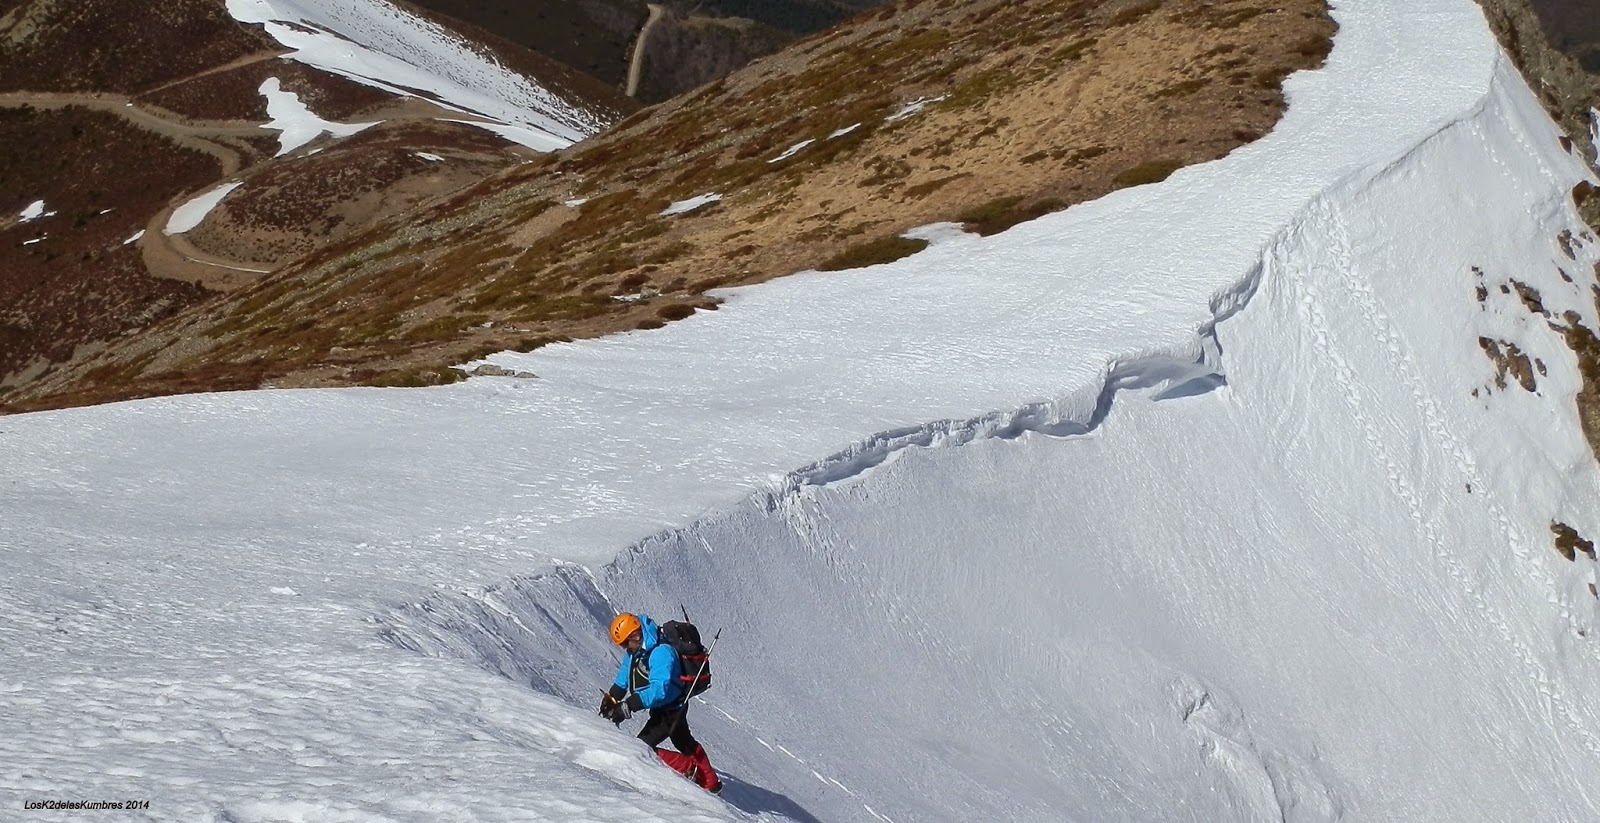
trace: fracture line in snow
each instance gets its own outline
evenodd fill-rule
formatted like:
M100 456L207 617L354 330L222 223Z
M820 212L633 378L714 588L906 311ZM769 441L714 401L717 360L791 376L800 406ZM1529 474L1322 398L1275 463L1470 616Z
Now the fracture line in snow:
M824 486L854 478L886 462L898 451L914 447L956 446L987 439L1014 439L1030 432L1053 437L1073 437L1091 434L1104 420L1117 393L1124 390L1159 389L1157 397L1174 396L1188 388L1195 388L1197 394L1226 384L1212 339L1216 322L1239 310L1252 294L1260 271L1258 266L1225 293L1233 298L1213 300L1213 320L1196 329L1192 347L1109 362L1104 368L1102 382L1058 399L1033 403L1011 411L996 411L974 418L941 420L880 433L829 457L791 473L775 487L758 493L772 503L804 486Z

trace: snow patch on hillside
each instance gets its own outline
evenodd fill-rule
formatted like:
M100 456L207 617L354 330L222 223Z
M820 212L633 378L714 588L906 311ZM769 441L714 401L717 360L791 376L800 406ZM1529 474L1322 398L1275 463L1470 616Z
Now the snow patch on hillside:
M215 207L229 194L240 186L242 182L232 182L222 184L184 203L174 210L163 230L163 234L168 235L180 234L196 228Z
M335 123L319 117L301 102L297 94L282 89L280 80L275 77L265 79L258 91L266 97L269 120L263 127L280 131L280 149L275 156L282 156L310 142L325 133L340 137L353 135L378 123L374 122L347 124Z
M721 201L724 197L719 193L706 193L670 203L660 214L664 216L672 216L691 212L713 203Z
M19 215L19 222L24 223L45 217L53 216L57 213L54 211L47 211L45 201L41 199L28 204Z
M399 95L421 97L453 109L490 118L505 126L502 135L541 151L565 146L599 131L605 124L597 115L511 70L439 26L381 0L322 0L312 3L295 0L228 0L228 11L240 22L262 24L273 38L294 52L286 57Z
M774 164L790 158L815 142L814 138L800 141L790 146L781 153L766 161L770 164Z
M885 118L884 122L892 124L917 115L929 105L940 102L946 99L946 94L935 97L924 97L907 103L900 109Z
M696 732L724 762L736 762L819 819L1032 819L1147 820L1149 809L1183 809L1198 820L1589 819L1599 810L1583 779L1600 748L1600 700L1593 696L1600 608L1586 589L1598 567L1560 560L1550 548L1552 519L1600 534L1600 482L1572 400L1583 384L1566 343L1513 287L1538 290L1545 310L1600 326L1588 277L1565 279L1553 238L1583 231L1563 193L1583 172L1509 63L1495 61L1485 96L1395 160L1357 170L1313 199L1269 239L1245 278L1219 295L1195 348L1120 359L1097 389L994 414L891 430L786 476L733 508L639 542L594 576L561 570L466 592L443 592L385 615L386 636L404 648L476 665L578 704L612 607L671 613L685 598L700 625L738 627L718 657L726 686L696 703ZM1510 340L1547 365L1536 391L1496 388L1478 337ZM1584 236L1576 246L1582 271L1600 260L1600 241ZM928 739L927 706L944 707L935 739ZM1478 270L1494 288L1482 302L1473 293ZM880 699L915 684L903 706Z

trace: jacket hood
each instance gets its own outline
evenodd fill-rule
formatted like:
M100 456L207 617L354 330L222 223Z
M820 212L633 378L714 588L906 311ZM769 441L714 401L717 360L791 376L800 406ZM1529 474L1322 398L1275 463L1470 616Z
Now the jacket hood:
M657 624L647 615L639 614L641 636L642 642L641 651L647 652L659 645L659 632Z

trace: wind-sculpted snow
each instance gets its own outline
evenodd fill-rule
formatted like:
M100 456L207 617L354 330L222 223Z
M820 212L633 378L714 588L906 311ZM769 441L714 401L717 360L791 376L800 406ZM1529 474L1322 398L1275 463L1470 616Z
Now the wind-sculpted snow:
M704 627L727 627L716 689L695 707L696 726L721 755L819 819L1351 820L1587 820L1597 809L1583 779L1600 748L1595 681L1593 566L1576 572L1550 550L1545 525L1553 516L1594 527L1595 474L1569 401L1579 385L1563 340L1513 292L1478 302L1472 267L1537 287L1552 316L1570 310L1595 323L1588 282L1566 282L1554 235L1573 224L1556 137L1515 75L1501 69L1483 103L1391 163L1352 176L1313 202L1269 243L1251 277L1216 302L1196 374L1227 377L1225 392L1161 391L1186 358L1154 359L1058 404L887 433L802 471L730 512L643 541L593 579L565 572L407 605L384 618L386 636L406 648L459 659L579 703L597 680L583 665L606 654L600 629L609 604L673 613L686 600ZM1540 394L1485 390L1493 376L1475 341L1483 333L1513 338L1551 365ZM1591 268L1600 251L1591 237L1570 270Z
M932 226L928 250L887 267L786 279L730 293L726 307L653 331L491 358L540 380L479 379L433 390L291 391L180 397L0 420L8 483L0 487L0 636L14 652L0 677L0 786L16 797L151 796L157 820L736 819L742 812L809 820L1588 820L1600 813L1587 776L1600 751L1595 567L1550 550L1550 521L1600 534L1600 484L1573 407L1578 365L1552 323L1600 324L1589 295L1600 248L1575 220L1567 193L1584 173L1498 50L1470 0L1341 3L1341 32L1327 69L1290 78L1290 113L1271 135L1223 160L983 239ZM723 627L715 685L691 716L730 788L715 800L668 772L591 708L617 665L603 623L619 607L670 617L682 602L705 628ZM1515 343L1539 368L1535 393L1497 378L1479 338Z

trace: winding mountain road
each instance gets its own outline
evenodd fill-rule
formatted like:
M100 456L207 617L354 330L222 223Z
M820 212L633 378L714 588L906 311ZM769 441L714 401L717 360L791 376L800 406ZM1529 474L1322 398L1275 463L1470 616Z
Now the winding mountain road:
M257 124L235 120L191 121L157 108L140 105L125 95L106 93L41 93L20 92L0 94L0 108L30 108L47 110L80 106L117 115L139 128L162 135L185 147L208 154L217 159L223 180L235 176L244 168L245 160L240 148L229 144L230 140L275 136L277 132ZM176 204L169 204L146 223L144 236L137 242L146 268L152 276L195 282L210 288L224 290L234 288L267 271L208 254L196 248L180 235L167 235L162 232ZM276 55L256 55L231 64L228 68Z
M223 177L234 175L241 169L243 161L240 152L221 141L227 138L247 138L276 135L276 131L242 121L188 121L170 113L161 113L137 104L124 95L100 93L0 93L0 108L60 109L72 106L81 106L118 115L139 127L163 135L186 147L212 155L220 162Z
M625 92L628 97L636 97L642 71L643 59L648 38L656 24L664 14L664 9L660 4L651 3L647 5L649 15L635 42L629 70Z

